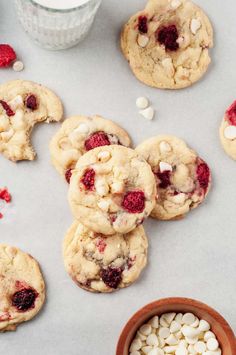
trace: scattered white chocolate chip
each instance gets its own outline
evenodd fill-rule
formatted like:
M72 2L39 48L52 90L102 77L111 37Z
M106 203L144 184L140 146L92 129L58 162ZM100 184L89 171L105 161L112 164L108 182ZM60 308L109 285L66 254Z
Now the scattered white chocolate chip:
M173 170L171 165L165 162L160 162L159 164L160 172L168 171L172 171Z
M143 48L145 48L147 45L149 41L149 37L148 36L139 34L137 40L139 46Z
M115 182L111 185L111 189L112 193L122 193L124 189L124 184L121 182Z
M145 118L149 120L152 120L154 117L155 112L153 108L151 107L149 107L143 110L140 110L139 113Z
M84 123L82 123L73 131L76 132L80 133L85 134L89 132L89 127Z
M198 329L201 331L206 331L210 330L210 325L207 321L203 320L200 320Z
M137 108L142 109L140 110L145 109L149 106L149 102L147 98L145 97L139 97L138 99L137 97L136 104Z
M98 158L101 162L105 162L109 160L111 156L110 152L108 151L100 151L97 156Z
M97 204L99 208L103 211L106 211L106 213L109 209L110 205L109 201L106 200L102 200L97 203Z
M201 22L197 19L192 19L191 22L190 26L191 32L195 35L197 32L201 27Z
M236 139L236 126L229 126L225 128L224 133L225 138L228 139L232 140Z
M194 323L196 317L191 313L185 313L183 316L182 320L185 324L190 325Z
M181 1L179 0L172 0L171 3L171 5L172 9L176 9L181 5Z
M22 61L15 61L13 65L13 69L14 71L19 72L23 70L24 69L24 65Z

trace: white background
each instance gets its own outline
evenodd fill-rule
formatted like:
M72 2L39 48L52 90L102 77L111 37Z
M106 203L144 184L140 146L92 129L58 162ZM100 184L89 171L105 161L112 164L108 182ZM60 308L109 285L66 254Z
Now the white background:
M120 331L130 316L142 306L156 299L168 296L184 296L198 299L217 309L236 330L235 296L236 292L235 276L236 264L236 163L228 158L221 148L218 136L218 129L225 110L236 97L236 74L235 65L236 51L235 0L197 0L211 17L215 30L215 47L212 52L213 62L206 76L191 88L178 91L163 91L143 86L132 74L119 48L119 34L121 27L130 16L145 5L145 0L105 0L100 9L90 36L79 46L66 51L52 52L37 47L25 34L16 20L13 1L0 0L0 42L11 43L26 66L22 73L0 69L0 82L18 78L39 82L55 90L64 102L66 116L77 114L100 114L123 125L132 136L135 144L155 134L168 133L184 138L211 166L213 174L213 186L206 203L191 213L183 221L167 222L147 221L145 225L150 240L149 263L140 280L131 287L109 295L91 294L78 288L65 273L61 253L61 244L66 231L73 221L67 202L67 186L50 164L48 143L60 125L41 125L36 128L32 137L38 156L37 161L14 164L0 157L0 186L8 186L14 202L11 208L5 212L5 218L0 221L0 238L2 242L17 246L33 255L41 264L47 285L47 302L42 312L32 321L19 327L17 332L0 334L0 353L7 355L42 355L113 355ZM137 114L135 99L142 94L148 96L157 111L155 121L148 122Z

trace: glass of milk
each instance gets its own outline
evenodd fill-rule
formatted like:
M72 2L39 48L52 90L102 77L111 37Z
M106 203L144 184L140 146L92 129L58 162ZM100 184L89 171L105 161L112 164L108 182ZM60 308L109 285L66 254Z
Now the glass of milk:
M83 40L88 33L92 25L94 18L102 0L15 0L19 20L25 30L32 39L38 44L45 48L55 50L63 49L71 47Z

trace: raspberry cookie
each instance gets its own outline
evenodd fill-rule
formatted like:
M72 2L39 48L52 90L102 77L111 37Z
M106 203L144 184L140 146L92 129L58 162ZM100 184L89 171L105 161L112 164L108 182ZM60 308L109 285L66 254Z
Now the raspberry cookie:
M206 71L211 61L209 54L209 50L213 45L213 30L210 21L200 8L188 0L149 0L145 9L132 17L124 27L121 37L121 48L133 71L138 79L148 85L159 88L166 89L178 89L190 86L201 78Z
M236 101L234 101L234 103L230 106L226 112L223 120L220 127L220 137L222 145L225 151L229 156L235 160L236 160Z
M156 195L156 189L155 178L150 167L145 160L141 157L132 149L117 145L112 146L98 147L86 153L80 158L72 175L70 183L69 194L69 201L74 217L84 222L82 223L95 232L110 235L117 233L128 233L142 223L144 219L148 217L155 205Z
M45 284L38 264L35 259L31 256L14 247L8 246L0 243L0 332L11 330L16 330L18 325L33 318L40 310L43 305L45 298Z
M0 85L0 152L7 158L12 161L27 160L33 160L36 154L33 149L30 142L30 135L33 128L36 123L43 122L59 121L62 119L63 111L61 102L55 94L47 88L33 82L20 80L16 80Z
M127 234L115 234L106 238L105 236L94 233L79 222L75 222L66 235L63 246L64 261L66 270L73 280L82 288L92 292L111 292L128 286L135 282L146 265L147 261L147 255L148 241L143 227L139 226L131 232Z
M86 152L94 148L107 145L118 144L129 147L131 143L130 138L126 132L126 131L113 122L105 119L99 116L88 117L82 116L75 116L65 120L60 129L51 141L50 148L52 160L53 164L57 170L67 181L69 184L72 169L74 168L79 158Z
M151 216L158 219L164 220L168 220L180 218L203 202L210 188L211 182L211 173L207 164L192 150L181 140L173 136L161 135L149 139L145 141L136 148L137 152L145 158L150 165L155 175L158 197L155 208L153 210Z

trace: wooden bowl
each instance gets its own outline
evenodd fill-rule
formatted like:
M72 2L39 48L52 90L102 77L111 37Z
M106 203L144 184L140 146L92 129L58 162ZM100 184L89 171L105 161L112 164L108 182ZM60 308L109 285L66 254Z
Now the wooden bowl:
M129 355L129 347L139 327L155 315L160 315L169 312L179 312L183 313L190 312L194 314L199 318L206 320L211 325L211 329L215 334L219 342L222 351L222 355L236 355L236 340L232 329L223 317L213 309L206 305L196 300L185 298L165 298L151 303L147 305L134 314L125 326L120 336L117 346L116 355Z

